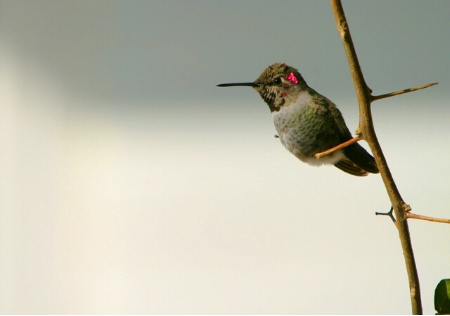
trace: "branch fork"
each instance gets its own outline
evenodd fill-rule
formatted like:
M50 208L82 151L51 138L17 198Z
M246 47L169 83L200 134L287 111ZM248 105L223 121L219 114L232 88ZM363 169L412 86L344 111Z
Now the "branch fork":
M423 85L405 89L389 93L376 96L371 95L372 91L368 86L367 88L369 96L371 102L382 99L396 96L407 93L412 92L430 87L439 84L436 82ZM361 132L358 127L357 136L347 141L329 149L325 151L317 153L314 155L317 160L322 157L344 148L363 139Z
M422 314L422 307L418 273L417 271L408 225L407 218L413 218L410 208L405 208L406 204L403 200L393 178L376 135L374 128L370 106L372 101L394 96L426 88L436 84L435 83L393 92L386 94L374 96L365 81L352 40L348 24L340 0L331 0L331 4L335 19L337 29L342 41L349 65L358 100L359 108L359 127L362 136L367 142L371 150L383 181L392 206L392 210L386 214L393 217L391 211L394 213L395 225L397 229L403 252L409 283L409 290L411 302L412 314ZM340 148L348 146L346 141ZM332 148L328 153L337 150Z

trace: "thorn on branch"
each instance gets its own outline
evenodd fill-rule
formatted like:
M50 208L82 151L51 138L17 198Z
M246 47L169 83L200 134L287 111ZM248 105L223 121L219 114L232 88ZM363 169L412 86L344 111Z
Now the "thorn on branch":
M381 99L395 96L411 92L427 88L438 84L436 81L435 83L431 83L415 87L397 91L386 94L384 94L376 96L371 96L371 101L381 100L379 99Z
M378 215L389 216L394 223L396 222L396 220L393 214L393 208L391 205L390 211L386 212L375 212L375 215Z

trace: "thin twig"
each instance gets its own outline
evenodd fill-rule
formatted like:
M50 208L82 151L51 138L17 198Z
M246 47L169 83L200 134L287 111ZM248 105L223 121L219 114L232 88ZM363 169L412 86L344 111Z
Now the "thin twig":
M450 224L450 219L448 219L438 218L421 215L416 214L408 212L406 212L406 216L407 218L423 220L434 222Z
M415 87L397 91L386 94L379 95L375 96L371 96L371 101L374 101L382 99L399 95L415 91L427 88L439 84L436 82L432 83L431 83Z
M329 149L325 151L317 153L314 155L316 159L318 159L324 156L329 154L346 147L359 141L363 139L362 138L358 136L355 136L355 137L347 141Z
M403 252L409 283L409 290L413 314L422 314L422 308L419 281L407 220L405 212L408 208L406 204L403 200L398 190L388 166L374 129L370 107L372 99L371 90L365 82L364 78L351 37L347 21L340 0L331 0L331 4L335 18L338 31L341 37L349 65L358 100L360 116L359 127L363 137L367 142L373 154L390 200L394 210L396 220L395 224L397 228Z

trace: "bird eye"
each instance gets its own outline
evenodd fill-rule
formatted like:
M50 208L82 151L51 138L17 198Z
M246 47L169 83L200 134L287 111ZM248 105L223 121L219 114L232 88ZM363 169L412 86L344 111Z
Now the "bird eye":
M276 78L273 82L274 84L278 84L277 85L282 83L282 81L280 77Z

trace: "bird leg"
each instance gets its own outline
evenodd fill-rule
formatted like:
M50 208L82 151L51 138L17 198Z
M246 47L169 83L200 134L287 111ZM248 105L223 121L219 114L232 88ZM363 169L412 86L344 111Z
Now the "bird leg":
M316 159L318 159L324 156L341 149L346 147L359 141L363 139L363 138L359 136L355 136L355 137L347 141L329 149L325 151L317 153L314 155Z

